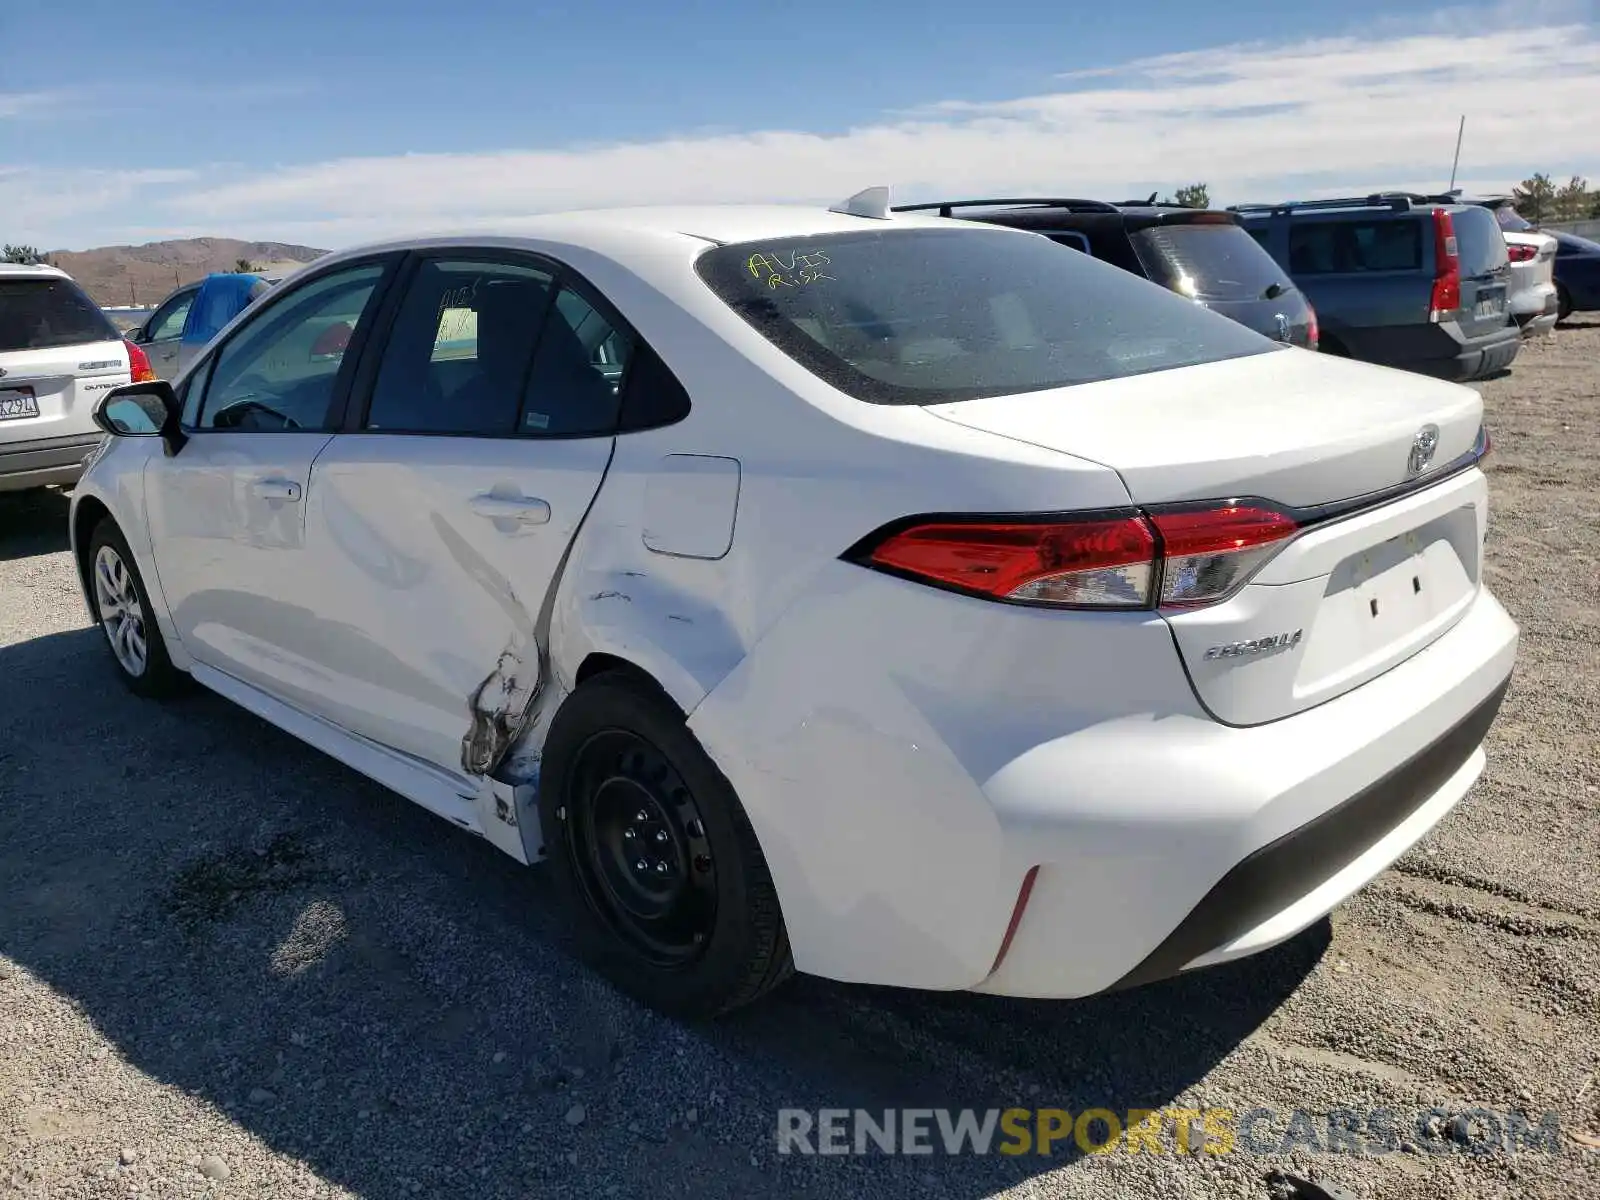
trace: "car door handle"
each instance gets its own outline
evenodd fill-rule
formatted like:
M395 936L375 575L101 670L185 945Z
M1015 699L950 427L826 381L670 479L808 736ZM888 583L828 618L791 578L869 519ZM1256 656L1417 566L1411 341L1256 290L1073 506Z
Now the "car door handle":
M520 496L508 496L485 493L472 498L471 507L477 514L496 521L507 521L525 525L546 524L551 518L551 509L547 502L538 498Z
M252 494L264 499L286 501L299 501L302 493L301 485L293 481L269 478L256 480L251 486Z

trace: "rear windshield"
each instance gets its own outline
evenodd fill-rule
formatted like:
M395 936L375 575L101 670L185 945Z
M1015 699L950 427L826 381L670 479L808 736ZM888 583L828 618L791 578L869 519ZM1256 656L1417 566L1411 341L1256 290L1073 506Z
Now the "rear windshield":
M1463 276L1470 277L1488 274L1505 265L1508 259L1501 227L1491 212L1485 208L1474 206L1452 211L1452 223L1457 240L1460 269Z
M1238 324L1137 276L1036 236L993 230L900 229L728 245L706 252L696 265L707 286L773 343L827 382L860 399L881 404L928 404L1039 390L1141 374L1276 350L1276 344Z
M1508 204L1497 207L1493 211L1499 227L1504 230L1516 232L1523 232L1535 229L1534 225L1523 217L1514 206Z
M1282 292L1293 286L1284 271L1250 234L1234 223L1186 223L1145 228L1132 234L1132 241L1140 261L1152 279L1187 296L1220 300L1264 299L1274 285Z
M58 278L0 279L0 351L32 350L95 342L117 340L119 336L107 317L72 280Z

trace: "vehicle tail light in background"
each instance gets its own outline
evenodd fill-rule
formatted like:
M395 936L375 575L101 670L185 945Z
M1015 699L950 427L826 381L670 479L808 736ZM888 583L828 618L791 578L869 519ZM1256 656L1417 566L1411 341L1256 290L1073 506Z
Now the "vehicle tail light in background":
M1213 603L1233 593L1299 529L1295 520L1270 508L1242 504L1183 511L1156 512L1150 518L1159 535L1164 555L1160 607L1196 607Z
M1514 263L1532 261L1539 255L1537 247L1521 244L1507 243L1507 252L1509 261Z
M131 381L135 383L150 382L156 380L157 376L151 364L147 355L140 346L130 341L125 341L129 362Z
M1451 214L1439 208L1434 208L1433 213L1435 241L1435 275L1430 306L1430 321L1438 323L1460 308L1460 266L1457 240Z
M865 540L845 555L849 560L922 583L1006 602L1085 609L1149 609L1155 607L1196 607L1219 602L1235 592L1299 527L1292 518L1262 504L1236 503L1142 513L1130 510L1035 519L939 518L901 522Z
M1308 313L1307 334L1307 349L1314 351L1318 349L1320 340L1320 332L1318 320L1314 307L1308 304L1307 309Z

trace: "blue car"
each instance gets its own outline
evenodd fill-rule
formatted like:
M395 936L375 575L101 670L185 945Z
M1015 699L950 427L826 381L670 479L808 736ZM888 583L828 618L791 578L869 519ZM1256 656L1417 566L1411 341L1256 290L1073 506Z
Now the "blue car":
M1558 241L1558 247L1554 265L1554 276L1558 291L1559 319L1564 321L1574 312L1600 310L1600 243L1569 233L1547 230Z

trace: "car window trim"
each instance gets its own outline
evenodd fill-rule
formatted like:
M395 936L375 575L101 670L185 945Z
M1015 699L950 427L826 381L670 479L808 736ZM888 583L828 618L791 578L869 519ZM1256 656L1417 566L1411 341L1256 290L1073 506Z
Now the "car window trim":
M205 371L205 380L195 408L194 424L179 426L190 435L277 433L328 435L339 431L339 422L347 406L347 395L365 348L372 334L372 323L359 321L335 375L334 390L319 428L272 430L219 429L202 425L213 369L220 356L239 337L264 320L270 320L275 308L293 301L305 289L330 276L376 264L384 267L369 301L376 316L392 290L396 269L403 257L401 252L387 251L342 260L315 271L298 272L293 281L274 288L261 300L250 306L250 318L234 328L222 342L210 347L189 373L188 380Z
M554 441L618 436L626 390L635 358L633 354L618 384L616 416L609 431L546 433L521 428L526 401L527 381L561 289L568 286L635 346L645 343L635 328L597 288L569 264L537 251L510 247L468 246L434 246L406 251L402 267L373 324L372 333L353 379L338 434L353 435ZM407 291L424 261L475 261L547 271L553 277L544 311L538 326L519 397L516 427L505 433L460 432L435 430L373 429L367 427L376 380Z

